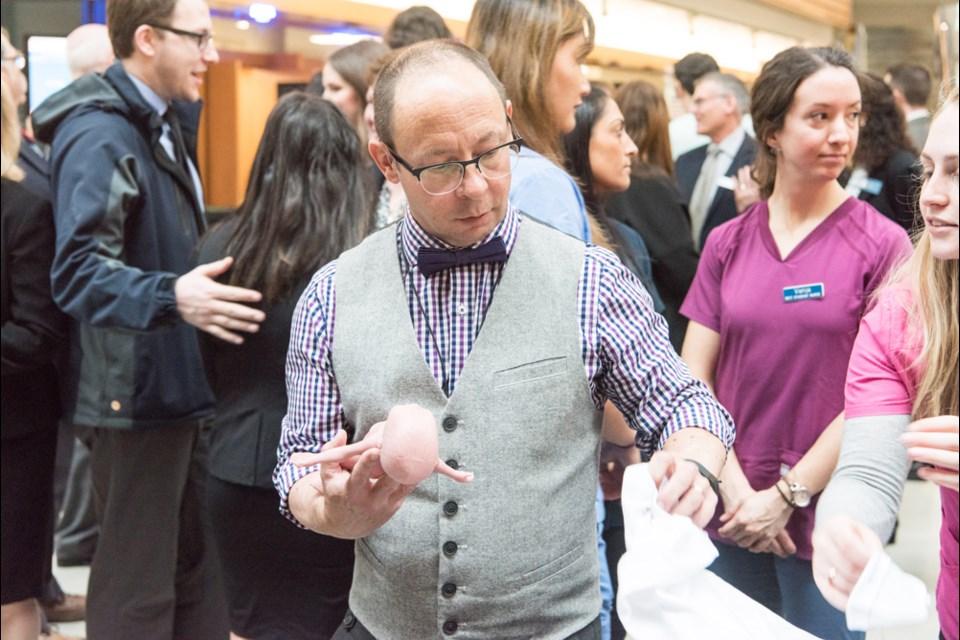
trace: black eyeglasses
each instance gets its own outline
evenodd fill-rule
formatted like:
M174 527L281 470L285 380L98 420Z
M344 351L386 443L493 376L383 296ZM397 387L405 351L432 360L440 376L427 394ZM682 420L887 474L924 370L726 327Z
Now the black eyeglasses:
M166 25L154 24L148 24L151 28L163 30L181 36L195 39L198 49L202 52L206 50L213 40L213 34L208 32L192 32L171 27Z
M518 134L509 118L507 119L515 139L485 151L471 160L461 161L451 161L414 168L390 147L386 147L395 160L417 179L426 193L433 195L444 195L454 191L461 185L467 166L476 165L478 170L486 179L495 180L504 178L511 173L518 163L520 150L523 140Z

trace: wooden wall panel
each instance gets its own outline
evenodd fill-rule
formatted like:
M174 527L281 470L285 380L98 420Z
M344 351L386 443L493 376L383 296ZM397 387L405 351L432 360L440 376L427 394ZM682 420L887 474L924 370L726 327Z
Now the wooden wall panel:
M279 84L306 83L310 78L310 71L283 71L246 67L241 60L233 59L212 65L207 72L202 137L204 141L200 162L204 179L207 206L221 208L235 208L242 202L246 188L248 176L267 119L278 98Z
M759 0L760 2L827 24L843 29L850 27L852 23L852 0Z

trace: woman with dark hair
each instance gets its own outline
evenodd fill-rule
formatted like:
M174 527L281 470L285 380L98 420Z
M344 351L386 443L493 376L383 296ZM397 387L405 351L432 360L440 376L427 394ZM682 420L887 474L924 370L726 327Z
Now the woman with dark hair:
M860 73L858 77L862 95L865 121L861 131L861 138L854 156L854 170L844 182L847 192L869 203L879 211L899 224L908 231L912 229L916 219L915 212L916 194L921 180L921 167L918 156L909 139L903 117L896 105L892 91L880 78L870 73Z
M611 195L622 191L630 185L631 161L637 154L637 148L626 132L623 116L616 102L602 86L592 85L591 90L576 111L575 129L563 136L566 168L579 182L593 228L600 229L609 241L608 245L641 282L652 297L654 310L662 313L663 305L652 279L649 254L643 240L636 231L607 215L605 205ZM633 436L622 415L609 401L604 410L605 439L601 448L601 484L604 496L605 516L602 536L607 545L605 551L608 567L615 567L625 550L623 518L620 497L623 470L629 465L640 461L639 451L633 444ZM623 637L623 629L614 609L611 613L610 637ZM611 572L611 584L615 600L618 581L615 572ZM623 438L614 437L613 432L619 432Z
M630 185L631 160L637 155L637 147L626 133L623 116L617 104L604 88L592 84L591 90L576 111L576 123L574 129L563 136L566 169L578 180L588 212L610 240L611 247L628 268L641 280L654 301L654 308L659 312L663 307L652 279L649 254L642 238L634 230L607 215L605 205L610 195L623 191Z
M203 337L204 361L217 408L210 446L208 501L228 599L232 630L238 637L264 639L329 637L344 617L352 577L353 543L296 528L280 514L272 479L283 418L287 409L284 368L293 309L315 270L361 240L374 221L363 150L352 128L335 106L315 95L297 91L283 96L270 115L251 171L246 197L237 213L210 231L200 243L200 263L231 255L235 265L222 277L227 283L261 290L266 320L241 346Z
M739 433L721 474L722 511L707 528L720 553L710 570L797 626L823 639L862 638L864 634L847 630L844 616L826 602L815 586L811 569L811 538L817 494L824 489L837 460L843 419L843 382L859 320L870 294L891 267L910 251L910 241L902 229L867 204L848 195L836 180L856 150L861 116L861 94L850 56L837 49L792 47L765 64L752 90L752 117L760 146L753 170L763 199L713 231L706 242L694 281L681 310L690 320L681 354L695 376L707 383L734 417Z
M669 114L660 90L645 81L636 81L620 86L614 96L623 113L627 133L639 149L633 160L630 184L626 191L612 194L607 204L608 214L640 233L650 253L653 281L663 301L663 314L669 326L671 343L679 353L688 322L678 311L694 277L699 257L691 237L690 220L685 199L675 183L674 168L669 136Z

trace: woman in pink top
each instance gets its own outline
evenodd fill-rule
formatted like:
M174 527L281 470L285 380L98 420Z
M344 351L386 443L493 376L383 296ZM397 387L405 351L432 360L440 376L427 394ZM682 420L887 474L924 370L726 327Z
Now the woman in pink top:
M955 87L934 119L921 159L925 176L919 203L924 222L912 258L892 275L890 282L879 294L876 306L864 319L851 356L846 388L846 419L839 465L817 509L819 524L815 532L813 565L816 582L827 600L842 609L872 554L888 539L893 527L911 460L928 464L918 471L919 476L940 486L942 508L941 541L941 571L936 591L942 638L958 640L958 516L960 384L958 380L958 261L960 257L958 177L958 139L960 135L958 93Z
M814 584L810 562L815 497L826 485L839 453L843 405L843 379L865 301L892 265L908 253L911 247L905 231L865 203L847 195L836 180L856 149L861 115L861 95L849 55L836 49L794 47L778 54L763 69L752 90L752 115L760 147L754 171L763 199L738 217L714 230L707 239L695 279L680 311L691 320L681 353L694 375L705 381L736 420L737 439L721 475L722 511L708 528L720 554L710 570L791 622L821 638L863 638L847 630L843 615L824 600Z

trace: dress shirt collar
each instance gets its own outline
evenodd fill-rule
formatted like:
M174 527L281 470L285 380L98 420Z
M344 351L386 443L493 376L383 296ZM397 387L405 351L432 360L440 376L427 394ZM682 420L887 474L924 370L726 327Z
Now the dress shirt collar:
M905 118L907 122L911 122L918 119L929 116L930 114L929 110L925 108L921 108L912 111L907 114Z
M417 251L422 247L449 249L454 248L427 233L414 219L407 205L406 213L399 225L399 239L403 258L407 265L413 265L417 263ZM507 212L502 221L485 237L468 248L473 248L485 243L497 236L502 237L508 257L510 255L516 240L520 222L519 212L512 204L508 204Z
M160 97L156 92L140 79L127 71L127 75L145 100L160 116L164 115L169 107L169 104Z
M717 144L723 154L730 158L734 158L744 141L746 134L744 129L741 125Z

